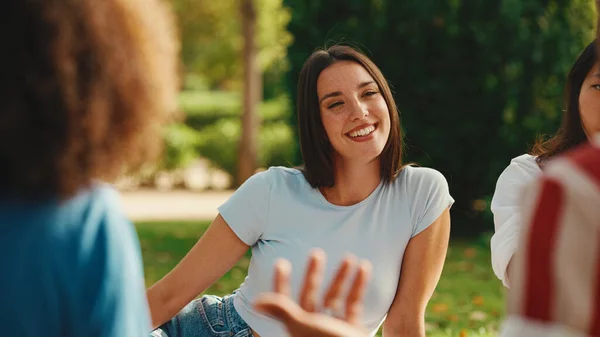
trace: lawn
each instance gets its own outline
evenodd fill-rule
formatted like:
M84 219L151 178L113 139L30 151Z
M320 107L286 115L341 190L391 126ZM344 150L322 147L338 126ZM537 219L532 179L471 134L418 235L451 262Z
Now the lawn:
M457 241L452 243L440 282L429 304L426 318L428 331L427 335L435 337L448 336L468 337L473 336L495 336L502 316L504 312L503 289L491 270L487 237L470 242ZM142 247L147 286L153 284L177 264L207 228L208 223L186 222L164 222L160 223L138 223L137 227ZM225 295L236 289L244 279L251 255L247 255L219 281L205 292L217 295Z

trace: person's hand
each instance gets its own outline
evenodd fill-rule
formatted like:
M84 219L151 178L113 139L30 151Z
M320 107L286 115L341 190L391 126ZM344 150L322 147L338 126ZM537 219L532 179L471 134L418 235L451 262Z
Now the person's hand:
M258 311L276 318L284 324L292 337L367 337L367 332L359 323L363 308L364 293L370 274L371 266L369 262L365 261L358 263L358 267L354 268L357 264L356 260L352 257L345 258L341 264L324 297L322 304L325 311L338 312L343 309L343 313L337 318L317 312L317 293L322 281L325 262L325 255L323 251L317 250L310 255L300 296L300 304L295 303L291 298L290 282L291 264L286 260L280 260L275 264L274 277L274 292L259 295L254 305ZM344 304L340 298L343 286L351 277L351 269L356 269Z

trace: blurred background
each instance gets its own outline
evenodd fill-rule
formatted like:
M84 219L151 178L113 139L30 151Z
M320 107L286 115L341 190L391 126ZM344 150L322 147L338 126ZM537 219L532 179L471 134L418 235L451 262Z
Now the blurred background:
M538 137L554 133L560 124L566 75L580 52L594 38L595 16L594 0L501 0L475 1L453 0L169 0L176 14L182 43L181 64L182 89L176 120L164 129L165 154L161 161L134 176L123 177L118 183L128 215L136 222L144 252L147 283L152 284L172 268L202 234L221 203L251 174L273 165L295 166L301 163L294 108L297 76L304 61L315 49L337 43L351 44L366 53L380 68L392 86L405 135L405 160L440 170L447 179L456 202L452 209L452 243L442 279L428 309L428 327L430 336L494 336L504 312L503 288L490 269L489 240L493 226L489 205L499 175L512 158L528 151ZM232 292L244 279L249 255L207 292L221 294Z

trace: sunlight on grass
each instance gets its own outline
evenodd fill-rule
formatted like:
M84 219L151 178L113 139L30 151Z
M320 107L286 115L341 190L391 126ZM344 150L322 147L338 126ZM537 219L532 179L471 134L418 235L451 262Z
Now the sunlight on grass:
M452 242L441 279L427 309L427 337L488 337L495 336L504 313L503 288L491 270L488 240L484 239L471 242ZM140 239L144 261L146 285L150 286L162 277L180 261L208 227L208 222L162 222L160 223L138 223L137 228ZM249 251L226 275L205 292L221 296L230 293L239 287L245 278L250 259Z

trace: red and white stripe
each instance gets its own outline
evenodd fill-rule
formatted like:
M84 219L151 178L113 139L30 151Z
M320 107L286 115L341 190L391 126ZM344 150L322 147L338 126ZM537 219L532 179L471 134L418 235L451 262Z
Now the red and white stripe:
M511 263L511 288L509 292L508 309L509 318L505 323L503 335L518 336L548 335L549 331L541 332L539 326L561 328L572 332L561 334L567 336L600 336L600 136L594 146L587 145L554 160L547 165L542 178L527 190L523 200L524 228L522 234L520 246ZM527 330L537 325L537 332ZM531 322L528 327L522 322ZM519 330L513 325L520 325Z

